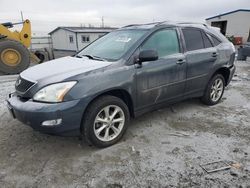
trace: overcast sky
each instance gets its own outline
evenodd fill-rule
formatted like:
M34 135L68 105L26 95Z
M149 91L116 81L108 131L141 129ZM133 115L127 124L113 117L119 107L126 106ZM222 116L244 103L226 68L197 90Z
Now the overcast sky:
M27 18L31 20L33 33L46 34L58 26L78 26L91 24L95 26L101 26L101 18L104 17L104 22L105 26L109 26L120 27L128 24L137 23L145 23L155 21L173 20L180 21L191 21L204 22L205 18L226 12L238 9L250 9L250 0L168 0L170 1L164 0L38 0L40 1L32 0L0 0L0 23L9 21L16 22L21 20L20 11L23 11L24 18Z

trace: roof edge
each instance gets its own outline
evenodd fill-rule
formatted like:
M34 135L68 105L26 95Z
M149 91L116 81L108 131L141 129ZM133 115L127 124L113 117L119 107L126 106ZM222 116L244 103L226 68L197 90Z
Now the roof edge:
M246 12L250 12L250 9L236 9L238 10L231 11L221 14L207 18L204 20L208 20L222 16L223 16L237 12L241 11Z
M78 31L80 30L76 30L69 28L71 27L60 26L56 28L55 29L48 33L50 35L60 29L61 29L75 33L82 33ZM101 29L99 30L103 29L110 30L119 29L114 27L110 27L100 28L101 27L92 28L84 27L86 29ZM79 29L82 29L83 27L79 27ZM76 28L75 26L74 28Z
M50 35L60 29L66 30L74 33L74 31L64 27L62 27L61 26L56 28L55 29L48 33Z

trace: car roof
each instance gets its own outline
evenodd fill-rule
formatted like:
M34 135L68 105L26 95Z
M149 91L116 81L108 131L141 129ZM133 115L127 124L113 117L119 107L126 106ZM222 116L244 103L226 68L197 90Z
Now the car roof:
M143 24L133 24L122 27L122 28L133 29L151 29L156 27L165 26L184 26L197 27L201 27L203 28L208 26L204 23L190 22L184 22L168 21L163 21L161 22L155 22Z
M216 29L204 23L192 22L186 22L168 21L164 21L160 22L155 22L143 24L133 24L125 26L117 30L132 29L141 29L152 30L164 27L192 27L201 29L209 32L221 39L222 41L226 41L224 36L218 31L216 31Z

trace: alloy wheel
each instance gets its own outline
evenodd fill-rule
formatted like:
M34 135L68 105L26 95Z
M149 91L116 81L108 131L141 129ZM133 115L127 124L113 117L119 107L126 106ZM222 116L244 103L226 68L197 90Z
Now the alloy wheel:
M94 124L94 132L96 137L100 140L106 142L111 141L117 137L122 131L125 123L125 116L123 111L119 106L115 105L109 105L100 110L95 119Z
M223 82L221 78L217 78L212 85L210 95L211 99L213 102L217 102L221 97L223 92L223 86L224 88Z

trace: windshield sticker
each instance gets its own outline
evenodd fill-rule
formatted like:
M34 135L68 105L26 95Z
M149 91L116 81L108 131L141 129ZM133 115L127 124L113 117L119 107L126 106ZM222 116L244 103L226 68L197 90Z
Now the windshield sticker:
M122 42L126 43L130 41L131 39L132 38L124 37L119 37L114 41L118 42Z

